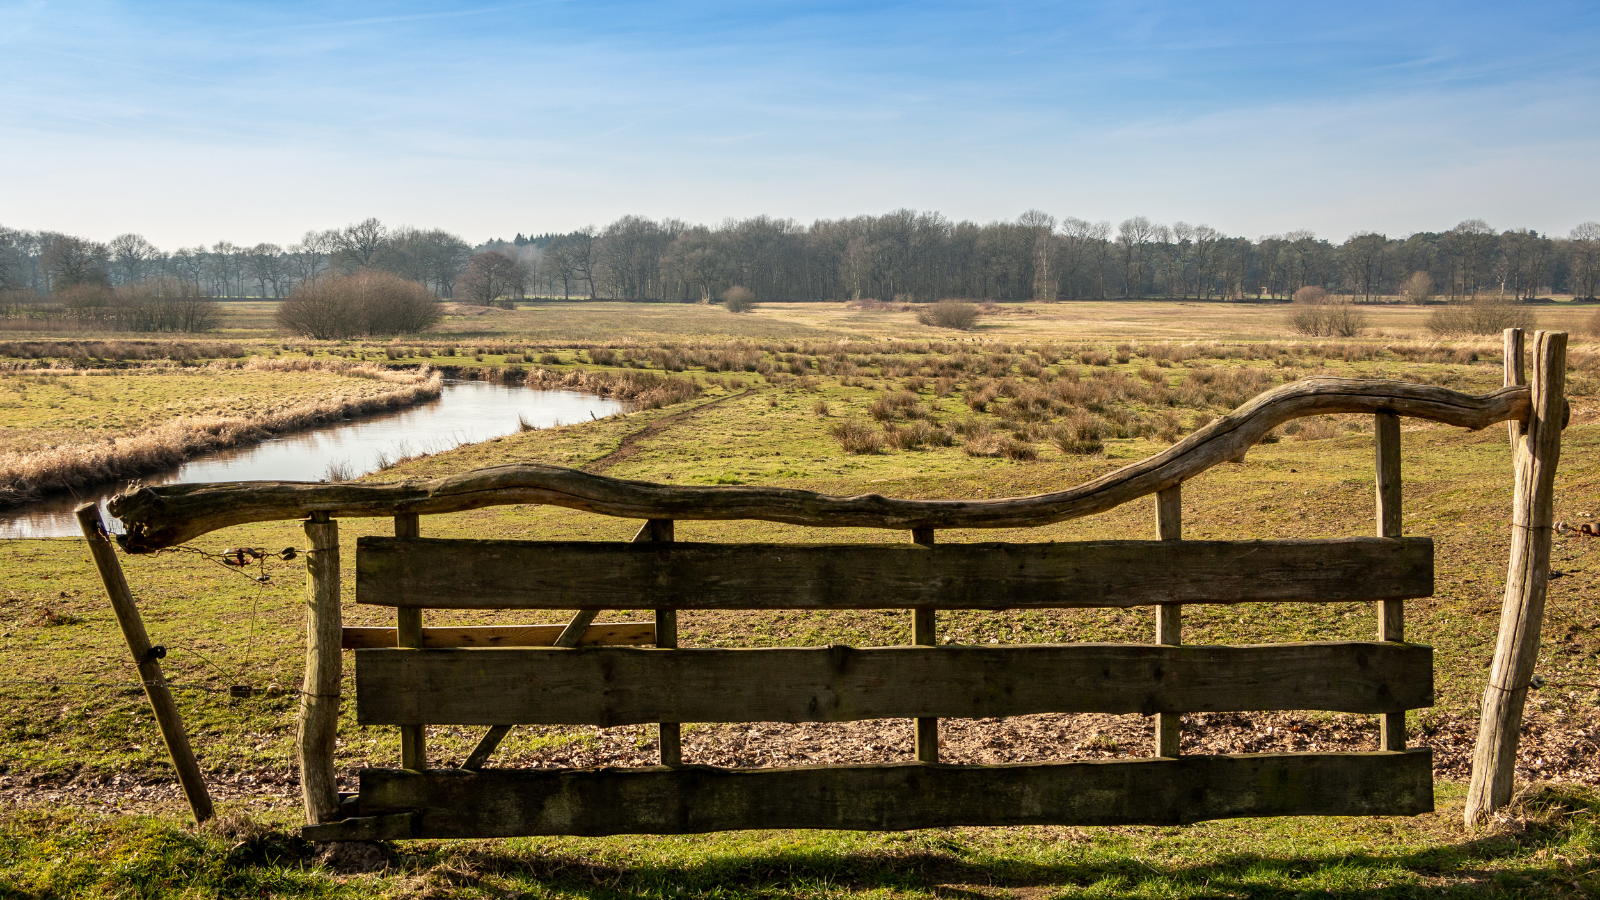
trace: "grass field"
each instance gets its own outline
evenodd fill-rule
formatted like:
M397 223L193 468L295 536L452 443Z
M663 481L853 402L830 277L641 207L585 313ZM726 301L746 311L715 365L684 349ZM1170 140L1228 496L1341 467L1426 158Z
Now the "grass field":
M1600 890L1596 690L1600 626L1588 538L1558 537L1540 670L1552 684L1531 702L1521 772L1534 789L1509 822L1475 835L1459 827L1465 768L1498 616L1509 529L1510 465L1504 428L1475 434L1407 422L1405 433L1405 530L1437 540L1437 595L1408 605L1407 638L1435 646L1438 705L1411 715L1412 741L1434 747L1440 812L1414 819L1245 821L1168 829L956 829L904 834L751 833L704 838L403 842L384 874L337 875L291 837L298 796L289 768L302 649L303 567L273 562L264 583L185 551L125 561L152 636L170 649L165 664L227 823L190 835L125 649L79 541L0 541L0 643L11 666L0 684L0 792L16 809L0 815L0 896L779 896L1100 897L1574 895ZM586 424L528 432L407 462L370 480L445 474L504 462L541 461L673 484L777 484L834 493L922 497L1001 497L1061 489L1143 457L1265 388L1315 374L1397 377L1479 393L1501 382L1495 344L1427 341L1418 309L1376 309L1370 337L1327 344L1286 339L1282 308L1214 304L1096 303L1014 307L964 335L917 326L909 313L850 310L836 305L773 305L741 317L703 306L565 304L446 320L439 333L392 343L321 345L273 337L257 304L229 304L226 338L262 354L450 367L513 380L530 370L641 373L698 382L694 399ZM1186 538L1337 537L1373 532L1371 423L1353 417L1308 420L1184 486ZM1053 716L947 723L947 759L974 762L1146 755L1151 729L1140 717ZM686 726L685 758L734 766L909 757L910 726L881 721L841 726ZM908 613L683 613L683 645L892 644L909 640ZM1239 605L1186 609L1185 642L1244 643L1371 637L1376 623L1367 605ZM1360 748L1374 744L1376 724L1360 716L1305 714L1189 716L1184 752ZM955 642L1151 641L1149 610L942 614L939 632ZM1596 348L1573 337L1573 410L1557 492L1557 518L1576 523L1600 518ZM498 755L499 764L639 764L654 756L652 729L518 728ZM625 540L638 524L549 508L506 507L424 519L423 534ZM940 541L1089 539L1154 535L1150 500L1089 519L1028 531L940 532ZM678 540L908 540L872 531L821 532L764 523L683 523ZM347 703L338 762L349 769L398 759L394 729L358 727ZM295 522L228 529L193 542L195 548L304 546ZM150 411L205 398L176 391L209 376L117 374L55 380L168 379L141 401ZM430 749L446 760L463 757L477 737L470 729L435 728ZM63 394L58 428L102 425L105 411ZM274 404L306 382L269 376L256 403ZM384 533L383 520L347 520L340 529L347 554L358 535ZM1544 327L1579 327L1589 310L1546 309ZM876 452L847 452L845 423L879 440ZM389 624L378 609L348 607L347 624ZM430 623L509 621L492 613L439 614ZM230 684L255 687L252 699L229 699Z

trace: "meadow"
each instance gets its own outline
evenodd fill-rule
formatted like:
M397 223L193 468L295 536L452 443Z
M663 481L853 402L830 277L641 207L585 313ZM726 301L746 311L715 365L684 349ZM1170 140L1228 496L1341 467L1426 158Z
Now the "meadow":
M1530 703L1519 771L1530 787L1504 819L1477 833L1460 825L1464 784L1505 575L1511 465L1503 427L1476 433L1405 423L1405 532L1436 539L1436 596L1407 604L1407 638L1435 647L1437 706L1409 715L1411 741L1434 748L1439 811L1415 818L1234 821L1175 828L944 829L905 834L747 833L700 837L407 842L388 848L383 871L358 875L293 837L300 810L291 766L296 689L302 662L303 566L275 559L245 573L208 558L225 548L304 546L297 523L245 526L209 535L182 549L124 561L153 639L169 648L165 663L223 820L192 831L106 600L80 541L0 541L0 645L11 665L0 683L0 882L0 896L993 897L1585 896L1600 888L1600 746L1600 625L1588 537L1558 535L1539 672L1550 682ZM673 484L777 484L831 493L923 497L1006 497L1062 489L1147 456L1261 391L1314 374L1398 378L1478 393L1501 384L1499 341L1434 341L1418 308L1377 307L1362 337L1331 342L1292 339L1282 306L1112 302L1005 306L967 333L920 326L909 311L772 303L744 316L705 306L571 303L450 317L432 334L390 342L290 342L270 332L267 304L229 304L216 356L189 362L116 356L116 335L82 335L54 356L2 345L0 392L0 417L48 433L14 438L22 448L137 432L223 408L270 416L358 382L343 367L375 367L632 393L634 412L590 423L529 431L404 462L367 480L437 476L505 462L536 461ZM1288 424L1245 457L1184 485L1186 538L1338 537L1372 534L1374 477L1371 420L1325 416ZM1031 716L944 723L943 757L958 763L1148 755L1154 729L1140 716ZM902 759L912 755L908 721L830 725L685 726L685 760L725 766ZM909 612L681 613L683 646L908 643ZM1600 472L1589 463L1599 442L1600 349L1584 334L1589 308L1542 307L1540 327L1571 330L1572 422L1566 433L1555 515L1572 524L1600 519ZM1302 713L1186 716L1184 753L1372 748L1371 717ZM1377 625L1368 604L1236 605L1186 610L1186 643L1246 643L1371 637ZM1034 610L940 615L941 639L960 643L1153 640L1152 611ZM500 765L639 765L655 758L651 727L515 729L496 758ZM638 523L549 508L507 507L425 518L424 535L627 540ZM1149 499L1097 517L1026 531L941 531L940 541L1101 539L1155 534ZM682 522L678 540L910 540L872 530L819 531L761 523ZM359 727L346 703L338 762L348 771L399 759L395 729ZM478 736L471 729L434 728L429 751L448 761L463 758ZM345 551L388 523L355 518L340 528ZM513 622L499 613L436 613L429 624ZM379 610L349 606L346 624L390 624ZM601 620L647 618L646 611L612 611Z

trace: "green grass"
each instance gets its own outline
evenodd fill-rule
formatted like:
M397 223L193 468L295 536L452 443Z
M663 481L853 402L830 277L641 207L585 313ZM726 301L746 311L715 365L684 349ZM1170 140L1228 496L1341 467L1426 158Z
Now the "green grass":
M1474 836L1459 829L1462 770L1445 771L1438 813L1413 819L1245 821L1169 829L962 829L897 835L761 833L689 838L619 838L399 844L390 874L344 878L319 869L288 830L297 806L287 774L303 648L303 565L273 562L265 584L182 551L124 560L149 631L170 653L164 662L204 768L226 809L267 825L187 833L166 762L99 582L77 540L0 541L0 647L10 665L0 687L0 786L27 804L0 816L0 896L772 896L1416 896L1448 891L1475 896L1546 896L1595 889L1594 791L1571 784L1528 805L1529 828ZM1001 415L1005 399L979 414L964 401L985 377L1039 385L1020 370L1029 349L1114 351L1123 330L1170 313L1170 306L1104 304L1106 339L1083 339L1082 306L1064 304L995 323L978 346L877 314L800 306L734 317L717 308L572 303L494 317L504 330L459 345L483 356L388 356L386 344L308 345L260 337L256 350L492 368L533 349L557 355L556 369L597 368L582 346L661 334L652 346L742 348L775 365L791 354L842 351L856 369L848 375L683 371L707 389L687 404L521 434L411 461L372 479L435 476L518 460L582 466L628 446L606 474L681 484L745 483L909 497L1002 497L1061 489L1164 448L1152 434L1107 439L1105 456L1066 455L1036 434L1037 462L971 457L955 446L847 455L827 429L848 417L867 422L872 402L907 385L906 365L1010 353L1005 373L962 374L948 398L923 385L917 397L942 427L978 420L998 429L1027 429ZM1408 423L1404 436L1406 532L1436 538L1437 594L1408 604L1408 638L1435 646L1438 706L1411 715L1414 739L1434 744L1441 759L1470 737L1495 632L1509 536L1510 465L1503 428L1473 434ZM1269 443L1184 485L1186 538L1333 537L1373 533L1371 432L1331 429L1322 440ZM1196 370L1261 369L1275 381L1323 373L1400 377L1480 392L1500 383L1495 355L1387 352L1380 341L1346 345L1261 344L1254 308L1227 320L1165 325L1167 335L1232 340L1160 371L1174 389ZM684 645L889 644L907 640L905 615L892 611L682 613ZM1559 537L1539 672L1554 681L1599 683L1600 623L1588 540ZM1363 604L1187 607L1185 641L1240 643L1371 637L1375 617ZM960 642L1151 641L1149 611L1034 610L940 615L940 633ZM626 541L638 523L543 507L504 507L425 518L423 534ZM1588 349L1577 347L1574 410L1557 487L1557 519L1600 518L1600 474L1587 462L1600 446ZM1530 703L1531 744L1564 778L1596 781L1592 744L1574 743L1560 759L1549 736L1600 732L1591 690L1552 686ZM1075 540L1154 535L1152 502L1140 501L1098 517L1033 530L941 531L940 541ZM632 746L649 739L641 729L522 728L504 745L508 759ZM678 523L679 540L904 540L910 536L854 529L825 532L767 523ZM400 751L394 729L360 727L345 703L340 766L391 765ZM304 546L297 522L230 528L193 542L199 548ZM444 759L464 756L478 736L472 729L434 729L429 748ZM433 623L560 621L557 614L429 613ZM1103 368L1059 360L1052 367L1137 377L1155 361L1139 356ZM347 561L359 535L386 533L387 521L352 519L339 529ZM64 428L94 425L111 396L99 393ZM391 624L384 609L348 606L347 624ZM298 372L262 386L262 402L306 385ZM1363 718L1305 713L1302 722L1371 728ZM1183 424L1226 405L1177 406ZM1169 410L1123 403L1136 422ZM453 336L400 343L439 351ZM252 699L229 698L232 683L257 688Z
M754 832L682 837L526 839L477 842L410 841L390 847L386 870L370 874L341 874L322 863L285 821L229 816L198 834L180 827L170 818L71 812L17 812L0 816L0 897L271 897L798 898L841 896L913 898L1178 897L1580 897L1600 888L1595 866L1600 840L1593 823L1600 806L1590 790L1538 791L1518 806L1514 825L1468 835L1456 824L1460 791L1446 786L1439 796L1441 812L1413 819L1298 819L1208 823L1180 828L1076 828L942 829L906 833Z

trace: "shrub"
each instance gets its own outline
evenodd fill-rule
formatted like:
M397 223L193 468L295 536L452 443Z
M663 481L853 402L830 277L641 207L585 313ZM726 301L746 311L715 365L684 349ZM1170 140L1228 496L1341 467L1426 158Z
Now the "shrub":
M1465 335L1494 335L1510 327L1532 329L1536 323L1533 310L1512 299L1485 295L1474 299L1454 302L1437 309L1430 315L1427 326L1434 334L1442 336Z
M420 332L438 322L441 316L435 297L425 286L389 273L363 270L349 276L325 278L315 284L303 285L280 304L276 317L279 327L290 332L321 340L342 340L355 336Z
M1319 287L1307 286L1295 291L1295 310L1291 313L1289 323L1291 328L1298 333L1310 336L1326 336L1355 337L1366 325L1365 313L1356 306L1350 298L1335 298Z
M1433 297L1434 289L1434 283L1432 277L1426 272L1416 271L1402 284L1402 293L1408 301L1418 304L1425 303Z
M724 293L723 298L724 305L730 312L739 313L751 311L755 305L755 294L747 288L737 285L727 289Z
M970 330L975 326L979 313L978 308L972 304L956 300L944 300L925 307L917 312L917 321L924 325L959 330Z
M866 455L875 454L882 451L884 444L884 437L880 432L857 420L846 420L829 428L830 433L847 453Z

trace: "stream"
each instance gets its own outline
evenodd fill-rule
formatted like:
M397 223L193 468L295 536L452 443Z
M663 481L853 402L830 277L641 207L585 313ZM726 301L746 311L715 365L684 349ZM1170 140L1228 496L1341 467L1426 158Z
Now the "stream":
M408 408L280 436L252 446L196 457L173 470L148 474L138 479L147 485L233 481L320 481L335 473L352 478L378 470L388 462L410 454L433 453L518 432L523 421L540 428L604 417L626 410L622 402L590 394L561 390L541 390L475 381L446 381L439 399ZM120 480L0 511L0 538L82 537L73 510L88 499L103 504L126 485ZM113 531L121 532L120 523L105 514Z

